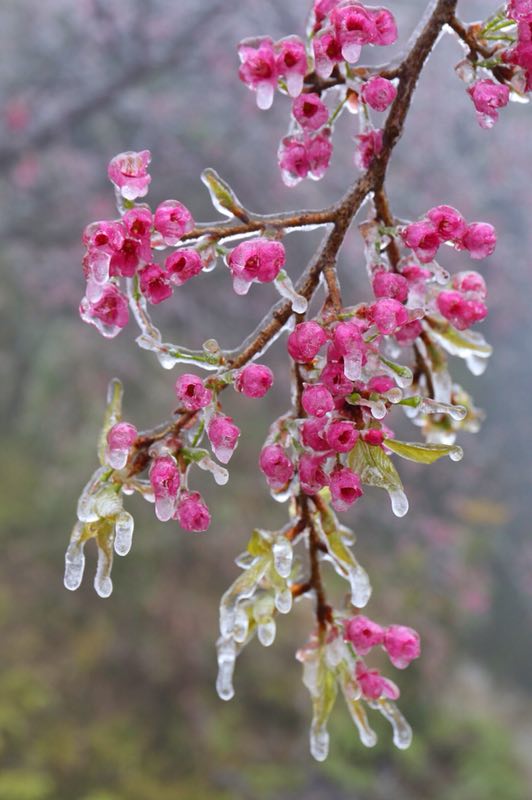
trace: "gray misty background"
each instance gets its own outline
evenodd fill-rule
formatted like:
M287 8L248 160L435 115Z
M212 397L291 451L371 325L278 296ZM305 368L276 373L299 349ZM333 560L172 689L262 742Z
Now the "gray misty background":
M457 41L445 36L425 70L405 132L389 171L389 192L398 217L417 217L435 203L455 204L468 218L493 222L500 233L496 254L481 266L490 287L490 317L482 328L496 348L488 373L476 380L455 363L455 373L488 413L481 434L460 440L467 453L461 464L400 465L412 510L404 520L393 519L382 495L372 492L350 517L358 536L357 554L375 581L370 615L418 627L424 642L423 659L399 678L402 707L416 729L414 744L408 753L394 752L385 726L374 751L363 749L340 701L333 715L331 756L323 766L313 763L306 747L311 708L293 652L305 639L312 620L307 602L280 621L277 643L267 651L252 642L237 664L235 701L222 704L214 690L218 598L238 572L232 560L243 548L253 526L274 527L285 512L271 501L254 465L269 422L286 407L287 366L280 341L266 358L279 376L271 398L255 402L232 396L228 409L247 432L233 460L229 485L223 490L204 482L215 520L208 536L188 536L155 521L152 508L131 501L137 524L132 554L114 564L115 594L104 602L92 592L93 551L82 588L72 596L62 586L63 557L79 491L96 464L95 446L108 379L116 374L125 382L125 416L144 428L172 413L174 377L134 345L132 327L110 344L80 322L76 310L82 291L80 231L89 220L114 216L113 193L106 179L107 160L121 150L150 148L153 154L151 203L174 196L187 204L199 221L215 216L198 176L206 165L218 169L249 208L260 212L330 204L356 178L352 158L355 118L340 120L331 170L322 182L283 188L274 153L288 123L288 99L278 96L268 114L257 111L253 96L237 79L236 45L243 36L268 33L275 38L303 31L308 1L210 0L4 0L0 10L0 182L1 477L0 536L0 800L374 800L403 799L525 800L532 775L529 755L532 742L532 546L530 538L531 390L532 109L512 103L492 132L479 129L470 100L452 69L462 54ZM225 348L236 345L261 317L273 297L268 287L237 298L223 268L197 279L155 315L168 339L195 347L214 334ZM347 303L369 296L355 227L340 257ZM289 272L296 278L319 241L318 232L290 237ZM392 2L404 44L426 4ZM472 1L458 4L466 22L492 10L490 4ZM453 269L467 268L463 255L449 253L446 263Z

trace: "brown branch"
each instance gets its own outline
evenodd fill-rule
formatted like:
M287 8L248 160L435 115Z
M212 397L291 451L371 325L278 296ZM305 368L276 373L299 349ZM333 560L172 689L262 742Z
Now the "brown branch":
M375 209L377 217L386 227L390 228L395 227L395 220L390 209L387 195L383 185L375 192L374 199ZM398 272L398 265L401 257L399 248L395 239L391 237L386 249L390 264L394 272Z
M467 46L470 51L470 56L472 60L477 60L479 54L484 58L489 59L494 55L496 48L490 48L481 44L470 27L466 27L454 14L448 22L448 25Z

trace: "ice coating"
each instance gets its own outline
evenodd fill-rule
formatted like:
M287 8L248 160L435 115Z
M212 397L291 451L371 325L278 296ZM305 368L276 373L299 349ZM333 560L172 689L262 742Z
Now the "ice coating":
M323 724L321 725L313 719L310 730L310 751L312 756L319 762L326 760L329 750L329 735L326 726Z
M217 485L221 486L226 485L229 479L229 474L228 470L215 462L207 455L196 462L198 467L211 473Z
M267 571L269 564L269 559L265 558L261 558L256 561L241 575L236 580L222 597L219 610L220 616L220 630L222 637L229 637L233 632L236 618L237 604L242 600L250 598L253 594L259 582Z
M134 528L134 518L128 511L123 511L117 515L115 522L115 527L114 548L117 555L124 556L128 554L131 548Z
M412 730L409 724L406 720L393 701L382 699L370 705L377 710L390 722L393 732L393 743L399 749L406 749L410 747L412 740Z
M289 577L292 568L293 556L293 548L291 543L285 536L278 536L274 542L272 548L275 569L281 577L285 578Z
M122 500L121 496L117 491L115 486L106 486L98 491L95 497L94 504L94 508L99 518L112 517L118 515L122 510Z
M103 466L97 469L93 474L82 491L78 501L77 510L77 517L82 522L94 522L99 519L99 515L95 507L95 495L104 477L109 472L108 467Z
M279 613L284 614L288 614L292 607L293 599L291 590L289 588L275 592L275 606Z
M303 314L307 311L308 305L306 298L297 293L290 278L286 272L282 270L275 280L275 285L280 295L284 298L288 299L291 303L292 311L297 314Z
M267 647L272 645L275 639L276 633L276 624L274 618L270 618L264 620L257 624L257 634L259 641L263 646Z
M400 518L407 514L409 507L409 501L404 491L400 489L390 490L389 495L391 503L392 511L394 515Z
M84 543L82 540L84 529L84 524L78 521L75 525L73 529L68 547L65 554L65 564L64 583L65 587L71 591L76 590L80 586L83 576L85 563L84 548Z
M234 697L233 676L237 652L236 645L233 638L225 637L221 637L217 643L217 651L218 673L216 683L216 690L220 699L227 701Z
M358 608L364 608L369 601L372 591L372 589L368 574L359 564L355 566L348 567L348 578L351 589L351 601L354 606Z
M111 577L111 572L113 560L112 536L104 533L99 535L97 539L98 553L97 567L94 580L94 586L95 590L100 597L105 598L109 597L113 590L113 585Z

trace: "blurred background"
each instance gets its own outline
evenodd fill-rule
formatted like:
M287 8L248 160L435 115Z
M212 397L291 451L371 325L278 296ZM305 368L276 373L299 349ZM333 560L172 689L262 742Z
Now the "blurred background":
M85 583L75 595L62 588L63 558L80 489L96 465L95 447L108 379L116 375L125 382L125 416L141 429L168 417L174 406L174 374L161 370L153 356L136 348L131 327L110 343L79 321L77 308L82 292L80 232L88 221L116 215L105 166L116 152L148 148L153 152L151 204L173 196L185 202L199 221L215 217L198 175L205 166L215 167L250 208L260 212L330 204L355 178L352 156L356 118L340 120L331 171L322 182L283 188L274 155L288 122L289 100L278 95L271 113L258 112L252 95L237 79L236 43L246 35L303 33L308 0L180 0L4 0L0 12L0 182L1 477L0 536L0 800L418 800L523 800L531 796L532 696L532 543L530 537L531 347L530 320L532 225L532 110L512 103L492 132L479 129L471 103L453 70L462 50L450 36L441 41L424 73L405 132L390 169L389 190L396 215L416 218L433 204L455 204L467 218L491 221L500 231L496 254L481 265L491 290L490 317L482 327L496 349L487 374L475 380L456 362L453 372L488 413L481 433L461 440L467 454L461 464L399 465L412 508L404 520L392 518L385 493L371 492L348 519L358 533L357 555L372 576L375 593L367 612L377 620L408 623L421 632L424 650L421 662L397 676L402 690L401 706L415 728L414 744L408 752L394 752L389 729L374 719L380 741L373 751L364 750L340 701L332 717L330 758L319 766L308 756L309 701L294 654L313 622L305 601L279 623L277 643L267 651L254 641L237 662L235 700L225 705L214 691L218 599L239 572L233 562L254 527L276 528L286 511L271 501L254 465L270 421L286 408L288 369L280 341L266 358L279 377L271 398L257 402L229 396L227 409L247 432L233 460L229 485L222 489L201 483L215 517L209 535L194 537L155 521L153 507L129 501L137 523L133 550L126 560L115 559L113 596L103 601L93 592L94 549L89 549ZM246 300L233 294L224 268L191 282L155 315L167 339L195 347L214 334L225 348L235 346L257 323L273 299L268 287L253 288ZM340 269L348 304L369 296L355 227L342 252ZM289 271L296 278L319 241L319 232L289 237ZM404 45L425 6L424 0L393 2ZM468 22L493 10L480 0L460 4ZM463 255L450 252L445 264L456 270L470 266Z

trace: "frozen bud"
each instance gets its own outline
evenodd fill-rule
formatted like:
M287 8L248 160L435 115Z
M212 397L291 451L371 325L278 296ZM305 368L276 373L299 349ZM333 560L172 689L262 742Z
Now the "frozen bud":
M227 464L236 448L240 434L240 430L230 416L216 415L212 419L208 426L207 431L208 436L215 455L222 464Z
M384 440L385 436L384 432L379 429L370 429L365 431L361 434L364 442L372 446L381 446Z
M484 319L487 315L488 311L486 305L480 300L466 298L458 291L442 291L437 298L437 306L439 311L444 317L450 321L453 326L459 330L465 330L475 323Z
M493 127L499 116L498 109L508 105L510 93L509 88L505 85L496 82L490 79L481 79L472 84L467 90L474 104L480 126L487 129Z
M356 323L347 321L348 322L340 322L335 328L333 334L333 343L339 355L345 358L359 353L365 349L365 344L363 340L361 328Z
M316 456L305 453L299 458L299 477L301 488L306 494L313 495L320 491L327 483L327 478L323 469L323 465L325 460L325 456Z
M151 158L151 153L147 150L137 152L128 151L115 156L110 162L108 168L108 176L120 193L126 200L133 201L140 197L144 197L147 193L151 178L147 171Z
M301 439L304 446L316 451L328 451L330 447L325 436L325 429L327 422L325 418L312 418L304 421L301 427Z
M288 186L293 186L306 177L316 180L320 180L327 171L332 153L332 147L329 128L315 135L293 136L285 137L281 142L278 153L278 160L284 183Z
M367 654L372 648L383 644L384 638L384 629L379 625L365 616L358 615L346 621L344 629L344 638L353 645L358 655L363 656Z
M275 47L277 51L276 63L278 75L285 79L289 95L292 97L298 97L302 92L304 78L307 72L308 67L305 46L302 40L297 36L290 36L278 41Z
M126 236L123 241L121 246L111 257L109 271L112 276L130 277L134 276L142 260L141 258L142 254L147 254L146 249L139 240L130 236ZM151 255L151 248L149 252Z
M385 697L394 700L398 699L400 693L398 687L391 681L383 677L377 669L368 669L363 661L358 661L356 665L356 670L355 675L361 691L364 697L370 700L377 700L382 697Z
M492 254L495 250L497 239L495 228L491 224L482 222L473 222L468 227L462 239L462 246L469 251L471 258L478 260L482 259Z
M320 78L327 79L331 74L335 66L343 60L341 44L333 28L324 28L313 37L312 42L313 52L316 72Z
M396 387L396 383L390 376L384 375L379 376L375 376L370 379L367 385L368 391L373 392L380 394L383 394Z
M328 108L317 93L306 93L301 95L293 102L292 114L303 129L315 131L327 123L329 116Z
M340 0L314 0L314 11L316 22L317 24L321 24L326 18L332 9L339 4Z
M378 8L371 11L376 32L374 37L373 44L380 46L387 46L396 42L398 35L396 22L392 12L385 8Z
M352 422L345 420L335 420L327 427L326 437L329 447L336 452L341 453L350 452L354 447L358 439L359 435L358 431Z
M377 34L375 22L373 15L361 5L355 4L342 4L331 11L330 18L335 30L341 49L343 58L350 63L358 62L362 46L373 42Z
M158 304L169 298L173 294L173 289L169 282L167 274L158 264L152 263L139 270L140 290L151 304Z
M283 448L279 445L268 445L262 449L259 460L259 466L266 478L271 488L276 489L282 489L292 479L294 472L294 468L292 463Z
M422 325L418 319L408 323L394 333L396 341L402 346L406 346L411 344L420 336L423 331Z
M95 326L101 334L108 338L116 336L127 324L129 316L128 305L126 298L114 284L110 283L104 286L97 300L91 302L85 296L82 300L79 309L82 320Z
M396 330L409 322L408 312L405 306L396 300L383 298L375 302L369 309L369 315L380 333L384 335L392 335Z
M318 417L322 417L327 413L333 410L334 406L334 401L332 396L328 389L322 384L312 384L306 386L303 391L301 397L301 402L304 410L309 416Z
M211 520L211 515L207 506L199 492L195 491L182 494L179 501L174 516L183 530L195 532L201 532L205 531L209 528Z
M423 263L430 263L434 258L440 245L440 236L438 230L432 221L428 220L422 220L409 224L401 233L404 243L408 247L413 249L419 260Z
M384 632L384 647L387 652L391 662L396 668L401 669L407 668L412 661L420 656L420 638L418 633L410 627L398 625L391 625Z
M454 289L463 293L474 293L479 299L484 300L487 295L487 288L484 278L477 271L464 271L454 275L452 283Z
M165 263L165 269L170 283L176 286L180 286L202 271L203 266L201 258L198 252L191 248L176 251L166 258Z
M356 145L354 158L355 166L361 170L367 170L373 162L374 158L381 154L383 143L383 132L380 128L376 130L370 130L369 132L360 134L355 137Z
M239 45L238 52L241 63L239 70L240 80L252 90L256 91L257 104L260 109L265 110L271 107L278 79L278 68L272 38L266 37L255 41L245 40Z
M381 112L386 110L396 97L397 91L394 85L391 81L376 75L363 84L361 92L362 100L366 103L373 109Z
M155 211L154 220L154 227L161 235L164 241L168 245L177 245L183 235L193 230L195 223L190 211L181 203L175 200L167 200L160 204Z
M123 243L125 236L124 226L120 222L114 221L98 221L89 224L83 231L82 239L83 243L88 249L98 251L110 255L119 250Z
M324 330L316 321L298 323L288 337L287 342L287 349L290 356L296 361L300 363L308 363L314 359L323 345L327 340L327 336Z
M331 493L332 501L332 505L335 510L341 512L347 511L352 504L361 497L363 493L359 476L354 471L347 467L336 467L331 474L329 480L329 486Z
M532 22L532 0L510 0L507 7L507 15L511 18L519 22Z
M126 464L130 448L136 440L138 433L136 427L129 423L125 422L119 422L111 427L107 434L107 454L109 465L116 469L122 469Z
M174 512L175 502L180 484L180 476L178 467L175 459L171 456L162 456L153 460L150 468L149 475L150 482L155 496L155 509L157 517L160 521L167 521L172 518Z
M320 380L335 398L339 398L344 397L352 393L354 386L353 381L346 377L343 364L337 362L331 362L321 371Z
M183 408L188 411L196 411L209 405L212 399L212 394L211 390L205 387L203 382L197 375L185 373L178 378L175 385L176 395Z
M139 250L140 260L147 262L151 260L151 232L153 224L153 215L150 208L139 206L129 210L123 215L122 220L130 236L138 240L141 246Z
M330 137L330 130L326 129L321 132L313 136L309 136L306 140L306 148L309 171L309 177L314 180L319 180L324 176L329 166L333 148Z
M264 283L273 281L284 266L286 258L284 245L280 242L274 241L264 238L259 238L254 240L241 243L232 250L227 257L227 264L232 274L233 280L233 288L238 295L246 294L251 284L255 281Z
M264 365L254 364L249 364L238 372L235 382L235 389L239 392L251 398L263 398L273 385L274 376L272 370L268 367Z
M407 280L410 284L423 283L432 277L432 273L428 268L424 268L417 264L407 263L401 267L401 273Z
M388 272L384 270L380 270L374 274L372 285L374 293L377 298L389 298L394 299L402 303L406 301L408 296L409 286L407 279L402 275L396 273Z
M441 205L430 209L427 213L427 216L434 226L438 233L441 242L451 241L452 242L459 242L462 238L467 228L467 224L461 214L455 208L445 205Z

